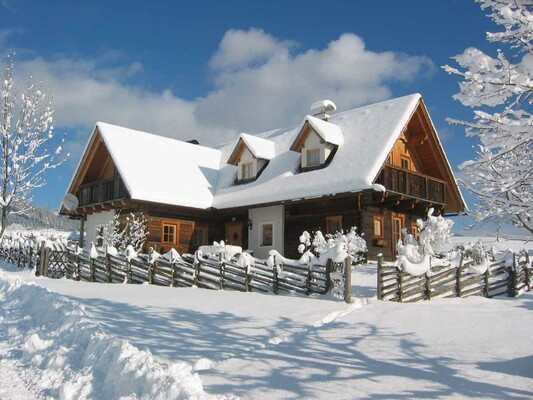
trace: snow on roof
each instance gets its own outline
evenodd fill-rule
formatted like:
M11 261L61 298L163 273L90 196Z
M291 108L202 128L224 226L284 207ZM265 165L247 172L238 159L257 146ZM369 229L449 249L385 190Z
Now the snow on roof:
M307 115L304 121L308 122L311 126L317 133L325 142L340 146L344 141L343 134L341 128L337 125L327 121L317 118L313 116Z
M256 181L241 185L234 185L236 167L231 165L221 165L213 208L225 208L256 205L350 192L355 192L371 188L374 180L421 98L418 93L335 114L328 123L311 116L311 121L320 123L319 130L324 133L322 127L326 126L329 136L331 124L337 127L343 134L344 142L326 168L305 172L298 172L300 161L300 154L289 149L300 131L301 125L295 128L283 131L277 130L258 135L273 141L276 146L276 155ZM231 152L233 146L229 145L221 149L225 153Z
M255 157L261 159L270 160L275 157L275 144L270 140L265 139L245 133L241 133L239 138L242 139L247 147L254 156Z
M418 93L335 114L329 122L310 116L305 118L324 140L340 146L327 168L304 172L297 172L300 165L300 153L290 150L303 125L288 129L278 129L253 136L245 134L217 149L206 147L100 122L96 125L132 198L139 200L204 209L214 207L219 209L264 204L352 192L371 189L374 180L421 98ZM229 158L241 138L257 158L271 159L268 165L255 181L239 185L234 184L237 173L237 166L226 163Z
M218 150L144 132L104 123L99 121L96 125L132 199L197 208L207 208L211 207L217 180L221 154Z

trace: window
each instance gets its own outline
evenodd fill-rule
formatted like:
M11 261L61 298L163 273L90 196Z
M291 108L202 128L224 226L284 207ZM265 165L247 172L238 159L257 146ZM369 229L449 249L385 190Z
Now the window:
M174 244L176 240L176 232L177 228L176 225L170 224L163 224L163 243L167 243Z
M410 169L410 159L406 157L401 157L401 167L405 169Z
M326 233L329 234L334 234L342 231L342 216L332 216L326 218Z
M192 243L194 247L196 247L207 244L207 227L203 226L199 226L197 225L194 230L193 232Z
M243 163L242 166L242 180L252 179L253 177L253 164L251 163Z
M415 240L419 241L419 228L417 223L416 222L412 222L411 225L411 233Z
M261 225L261 246L272 246L273 244L273 225L274 224L270 223L269 224L265 224Z
M383 238L384 236L384 218L380 216L374 216L372 217L373 223L373 237L378 238Z
M317 166L321 165L320 164L320 149L318 148L313 148L315 149L311 149L307 150L307 167L309 168Z

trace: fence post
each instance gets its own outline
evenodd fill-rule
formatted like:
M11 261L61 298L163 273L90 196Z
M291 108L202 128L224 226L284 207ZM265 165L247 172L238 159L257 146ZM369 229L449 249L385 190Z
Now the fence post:
M174 258L172 253L171 251L170 258L171 277L170 287L175 287L175 271Z
M326 265L326 293L328 293L330 291L331 287L331 275L330 277L333 267L333 263L332 259L328 259Z
M196 262L194 272L194 285L197 286L198 286L199 278L198 276L200 272L200 257L198 256L198 252L195 252L195 260Z
M279 285L278 270L276 260L276 256L273 256L274 265L273 266L273 291L276 295L278 292L278 283Z
M219 283L220 289L224 289L224 259L225 259L223 250L218 254L219 264Z
M107 283L111 283L112 282L111 269L110 260L110 256L108 252L107 254L107 246L106 249L105 259L106 277L106 281Z
M488 265L487 268L484 274L484 292L483 290L484 297L489 297L489 284L490 286L489 278L490 274L489 267ZM488 260L487 261L488 263Z
M460 263L458 267L457 266L456 277L456 297L461 297L461 281L460 283L461 275L463 260L463 256L465 256L461 253Z
M430 282L431 284L429 273L429 271L427 271L424 276L425 276L425 290L426 298L427 300L431 300L431 289Z
M399 291L398 294L398 298L399 302L403 302L403 271L398 268L398 287Z
M530 291L531 289L531 266L529 258L529 255L527 250L525 250L525 264L524 266L527 291Z
M32 270L33 250L33 245L30 245L29 249L28 262L28 269Z
M94 259L92 258L90 258L89 266L90 276L90 282L95 282L95 276Z
M310 295L311 291L312 270L312 266L310 262L308 262L307 268L306 287L306 291L305 293L308 297Z
M382 292L382 286L383 288L382 279L382 275L383 259L383 255L384 254L380 253L377 256L377 297L378 301L383 299Z
M81 269L79 257L79 248L77 244L76 246L75 261L75 265L76 271L75 269L76 275L75 280L78 281L82 280L81 279Z
M245 291L247 292L251 291L250 284L249 286L250 281L250 277L248 273L248 270L249 268L247 264L244 269L245 277L245 282L244 280L245 287Z
M23 252L23 248L19 242L19 251L17 263L17 268L21 269L20 268L20 266Z
M344 260L344 287L345 285L344 297L345 303L351 303L351 270L352 258L353 257L349 256Z
M516 262L516 256L514 252L512 254L513 258L513 262L512 266L508 267L508 296L511 297L516 297L517 295L517 283Z
M127 284L131 284L132 282L131 265L131 259L128 259L126 266L126 280Z

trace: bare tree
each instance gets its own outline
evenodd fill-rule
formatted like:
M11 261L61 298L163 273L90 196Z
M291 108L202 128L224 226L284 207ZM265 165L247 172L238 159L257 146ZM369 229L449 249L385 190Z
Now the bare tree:
M533 46L531 42L533 35L533 0L477 0L483 10L489 10L489 16L503 31L487 34L488 41L500 44L504 48L496 50L496 57L492 57L475 48L467 48L463 53L453 58L460 67L443 66L447 72L461 77L460 90L453 98L474 109L474 121L449 121L465 126L467 136L479 138L480 142L476 159L463 163L460 167L464 173L462 184L477 197L476 209L473 214L479 222L491 221L499 225L505 221L509 221L533 234L533 115L531 110L533 102Z
M8 56L4 62L4 70L3 79L0 85L0 100L1 114L0 126L1 142L0 153L0 185L1 189L0 198L1 215L0 226L0 238L4 234L10 214L23 214L28 210L33 190L45 185L44 173L48 170L58 167L65 159L56 160L62 151L61 145L51 152L47 147L54 136L53 115L54 111L51 101L40 88L34 84L32 76L30 76L24 89L19 91L14 83L14 62L12 56Z

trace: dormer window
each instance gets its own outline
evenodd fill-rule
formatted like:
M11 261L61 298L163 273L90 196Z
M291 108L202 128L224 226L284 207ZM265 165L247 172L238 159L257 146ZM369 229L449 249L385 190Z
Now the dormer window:
M250 182L258 178L266 167L271 159L275 156L275 144L271 141L243 133L240 134L237 144L228 160L228 164L237 166L237 176L235 182L237 184Z
M249 162L247 163L241 163L242 175L242 180L248 180L253 178L254 177L253 172L253 162Z
M298 135L290 149L301 153L300 171L307 171L326 167L332 160L338 148L344 141L343 135L339 126L318 118L311 116L307 116Z
M321 164L320 159L320 148L312 148L314 149L307 150L307 167L310 168L316 167L320 165Z

